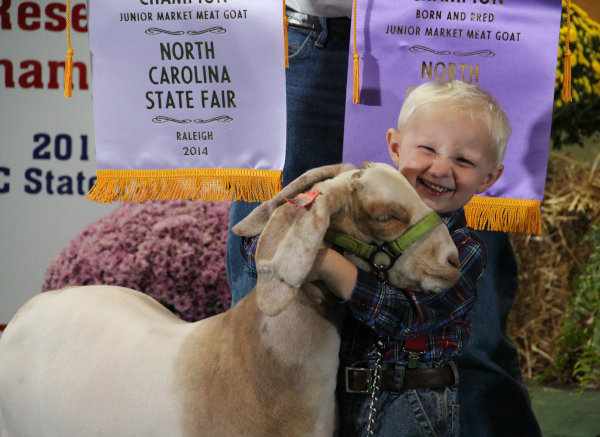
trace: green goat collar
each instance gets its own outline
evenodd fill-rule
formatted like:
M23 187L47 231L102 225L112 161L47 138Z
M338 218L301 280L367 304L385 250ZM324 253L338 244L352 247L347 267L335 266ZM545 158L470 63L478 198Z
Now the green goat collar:
M431 230L443 222L437 213L432 212L411 227L395 240L381 245L375 243L369 244L344 234L335 231L327 230L325 235L324 240L333 244L341 247L364 259L368 260L374 268L382 280L384 280L384 272L390 269L405 250ZM384 253L383 261L387 257L389 262L381 262L381 255L377 261L376 256Z

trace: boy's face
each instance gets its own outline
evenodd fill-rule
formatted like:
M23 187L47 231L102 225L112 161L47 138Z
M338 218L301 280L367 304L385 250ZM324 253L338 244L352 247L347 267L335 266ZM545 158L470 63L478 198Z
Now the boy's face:
M486 124L480 119L471 120L469 116L448 112L440 108L419 108L401 133L391 128L386 135L390 155L394 163L415 189L423 201L437 213L450 212L460 208L470 201L473 195L482 193L492 186L502 174L503 165L492 168L495 157L495 150Z

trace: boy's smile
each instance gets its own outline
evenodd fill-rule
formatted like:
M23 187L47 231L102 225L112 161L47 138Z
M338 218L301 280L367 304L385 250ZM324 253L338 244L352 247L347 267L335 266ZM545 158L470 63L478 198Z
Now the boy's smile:
M415 189L425 203L435 211L439 213L454 211L464 206L476 194L484 193L501 176L503 165L491 169L495 158L495 150L486 124L481 119L472 119L467 115L447 111L442 108L420 107L413 115L411 119L400 133L393 129L388 130L387 139L390 155L394 163Z

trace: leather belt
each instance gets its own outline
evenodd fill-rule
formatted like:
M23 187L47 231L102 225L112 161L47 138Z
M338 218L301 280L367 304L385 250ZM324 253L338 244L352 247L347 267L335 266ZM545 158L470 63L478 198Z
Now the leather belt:
M318 16L309 15L297 12L286 7L286 15L288 19L288 26L294 28L311 31L318 33L322 32L323 28L321 24ZM351 19L344 17L338 18L327 18L328 36L349 39L351 26Z
M451 386L454 384L454 372L450 366L446 366L441 368L405 370L401 386L394 384L395 374L395 370L383 370L381 374L380 385L380 390L402 391L410 389L439 388ZM371 394L372 388L373 370L366 368L346 367L341 375L345 389L349 393Z

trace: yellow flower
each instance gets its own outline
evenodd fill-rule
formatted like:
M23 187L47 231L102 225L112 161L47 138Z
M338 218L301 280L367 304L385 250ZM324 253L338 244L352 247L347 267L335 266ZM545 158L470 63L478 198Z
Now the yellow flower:
M576 26L572 23L571 24L570 35L569 35L571 43L572 42L577 41L577 30Z
M584 80L584 84L583 84L588 94L593 94L591 85L587 79L587 77L585 82Z
M572 77L572 98L574 102L583 101L588 102L591 95L600 96L600 48L598 44L600 37L600 24L589 17L587 13L577 6L571 3L571 21L570 32L567 32L566 19L566 13L562 13L562 22L557 53L557 70L555 82L555 89L559 89L562 85L564 80L563 75L564 57L566 49L566 37L569 36L571 54L570 61ZM562 102L555 101L555 108L563 106ZM563 0L563 12L566 6Z
M578 63L579 63L587 67L590 67L590 64L588 60L584 57L582 52L580 50L578 58Z

